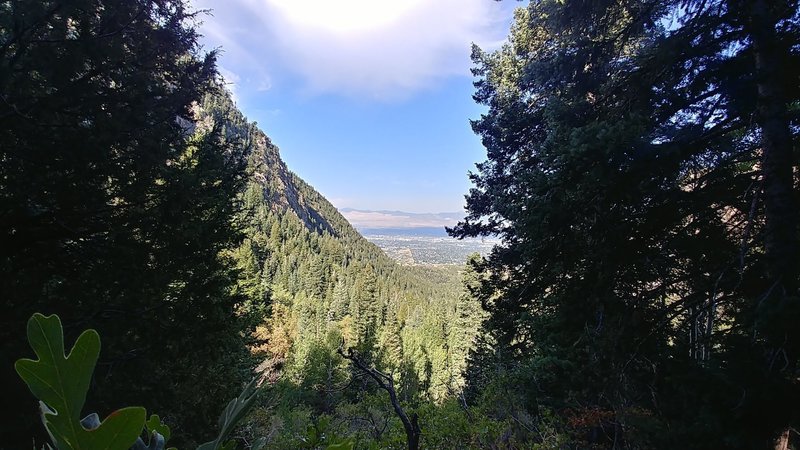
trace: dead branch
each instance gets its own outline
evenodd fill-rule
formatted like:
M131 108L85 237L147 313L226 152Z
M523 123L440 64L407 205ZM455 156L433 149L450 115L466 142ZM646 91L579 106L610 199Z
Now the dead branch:
M383 373L365 363L353 348L344 349L344 339L337 350L339 355L348 360L363 373L370 377L383 389L389 394L390 400L395 412L403 424L407 436L408 450L418 450L421 432L418 422L418 417L416 413L412 413L411 417L408 416L400 404L395 390L393 378L389 375Z

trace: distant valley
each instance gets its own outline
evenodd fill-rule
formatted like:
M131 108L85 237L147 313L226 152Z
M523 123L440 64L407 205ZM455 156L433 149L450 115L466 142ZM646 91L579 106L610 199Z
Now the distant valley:
M499 241L495 238L459 240L448 236L444 226L453 226L463 217L463 213L454 212L444 213L411 213L399 211L375 211L344 208L339 210L348 220L366 239L380 247L388 256L402 264L409 265L462 265L469 255L476 252L486 256Z

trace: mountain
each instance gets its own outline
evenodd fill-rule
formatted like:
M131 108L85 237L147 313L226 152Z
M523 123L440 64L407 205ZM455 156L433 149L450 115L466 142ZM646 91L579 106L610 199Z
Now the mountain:
M377 228L359 228L359 232L366 238L372 242L372 236L393 236L416 237L422 238L427 237L448 238L449 236L444 227L411 227L383 228L379 227Z
M392 229L430 229L437 228L443 231L444 227L452 227L465 216L460 212L424 213L415 213L400 211L378 210L364 210L348 208L341 208L339 212L356 228L360 230L368 229L368 230L385 228Z
M235 221L245 235L242 244L230 253L240 273L237 291L248 299L242 308L261 310L263 319L256 329L261 343L255 350L261 355L268 380L288 383L287 388L318 412L328 411L342 396L357 395L365 386L353 386L334 395L329 393L334 386L350 377L348 368L336 354L336 349L343 341L383 370L398 373L398 385L408 398L421 395L431 398L444 398L462 383L459 367L463 367L471 340L455 337L477 333L477 321L467 322L456 318L462 309L461 266L421 268L401 266L385 254L379 247L365 239L347 219L353 215L407 218L406 224L453 224L454 217L446 215L346 210L343 214L309 184L290 171L280 157L279 150L257 126L247 120L226 95L207 96L198 108L200 126L219 129L228 145L247 148L247 181L240 199L243 211ZM330 371L318 372L323 365Z

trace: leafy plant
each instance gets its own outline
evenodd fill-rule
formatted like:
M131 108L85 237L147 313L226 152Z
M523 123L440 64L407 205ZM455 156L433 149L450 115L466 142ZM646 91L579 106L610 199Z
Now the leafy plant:
M216 439L200 445L197 450L233 450L235 447L235 442L226 440L235 427L251 407L256 397L257 379L253 379L244 389L242 393L235 399L231 400L219 418L220 432ZM251 450L257 450L261 448L265 445L265 440L261 437L251 448Z
M316 423L309 425L306 430L306 435L302 439L303 443L297 447L311 449L324 448L327 450L353 450L355 443L353 439L347 439L337 436L330 427L330 416L321 416Z
M164 450L166 442L171 436L171 429L161 422L160 416L153 414L147 421L145 409L141 407L126 407L113 412L102 422L95 412L79 420L100 350L100 337L94 329L85 330L78 338L69 353L65 354L62 323L57 315L45 316L37 312L28 320L27 331L28 341L39 359L19 359L15 365L16 371L40 402L42 420L55 448L61 450ZM219 419L220 431L216 439L201 445L197 450L234 450L237 442L228 439L231 433L253 404L257 388L256 378L248 384L240 395L229 403ZM250 450L260 450L267 442L262 437L251 446ZM140 436L144 430L150 439L146 445Z
M60 319L56 315L47 316L37 313L28 320L27 333L29 342L39 360L21 359L16 362L15 369L36 397L40 399L42 419L54 445L60 450L126 450L134 444L142 430L146 420L145 408L131 407L119 409L100 422L96 415L87 417L86 422L97 426L88 429L79 418L84 404L92 374L99 355L100 341L98 333L91 329L83 332L76 341L68 356L64 351L63 330Z

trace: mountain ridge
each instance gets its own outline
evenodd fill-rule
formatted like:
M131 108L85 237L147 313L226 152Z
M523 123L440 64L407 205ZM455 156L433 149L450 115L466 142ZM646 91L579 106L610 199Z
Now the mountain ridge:
M454 212L426 213L415 213L402 211L380 210L371 210L348 208L340 208L339 211L356 229L367 229L390 228L398 229L403 228L407 229L426 228L441 228L454 226L464 217L464 213Z

